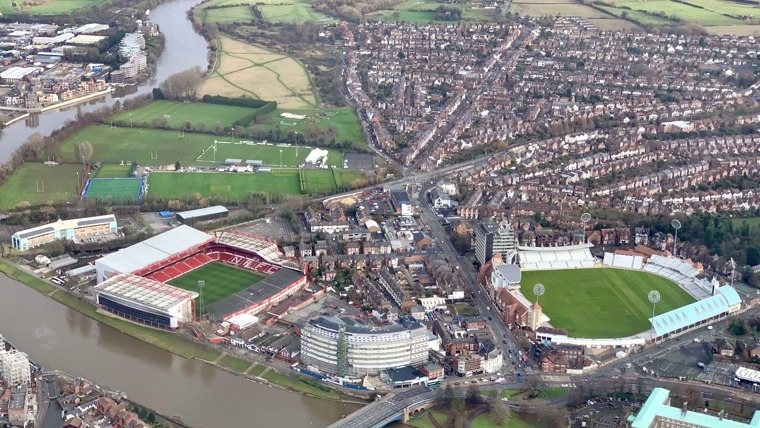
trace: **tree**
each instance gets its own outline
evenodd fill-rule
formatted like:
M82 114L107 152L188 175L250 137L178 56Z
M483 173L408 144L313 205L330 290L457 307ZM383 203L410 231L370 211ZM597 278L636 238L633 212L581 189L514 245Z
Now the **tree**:
M480 404L481 400L479 386L472 384L468 387L465 400L468 407L473 407Z
M86 163L90 163L92 160L93 152L93 148L90 142L85 140L78 143L80 159L81 159Z
M728 328L729 332L736 336L742 336L746 334L746 328L745 324L743 320L739 318L734 318L731 322Z
M176 161L175 164L175 168L178 172L180 169L180 165L181 167L180 161ZM195 198L198 199L199 199L199 197Z
M442 398L443 396L442 402L442 406L445 408L450 408L453 402L454 398L454 393L452 385L448 382L445 388L444 387Z
M194 100L196 96L197 90L202 81L203 73L199 67L195 67L172 75L162 82L159 88L164 97L168 99L181 100Z
M499 395L498 391L490 391L488 402L489 418L494 425L503 426L507 424L510 416L510 411L506 404Z
M760 264L760 249L754 246L751 246L747 248L747 252L746 256L748 265L753 266Z

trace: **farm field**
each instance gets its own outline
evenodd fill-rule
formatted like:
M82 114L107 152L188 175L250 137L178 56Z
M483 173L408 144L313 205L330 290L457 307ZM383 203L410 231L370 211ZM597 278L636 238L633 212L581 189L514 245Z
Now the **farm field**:
M673 2L666 0L655 0L644 2L633 0L605 0L606 6L601 6L606 10L619 17L624 12L632 19L643 24L652 24L673 23L672 17L684 22L694 22L709 28L713 26L746 26L752 24L760 24L760 5L754 5L722 0L686 0L682 2ZM662 16L655 16L651 14L658 14Z
M201 94L219 95L231 97L247 96L268 101L276 101L281 108L306 108L318 106L318 98L312 86L310 77L302 65L293 58L224 36L220 36L217 62L214 69L206 79L201 88Z
M51 0L30 8L22 7L22 11L34 15L43 15L66 14L78 9L84 8L106 3L111 0ZM23 0L17 0L17 3L22 3Z
M206 22L224 23L222 24L241 22L251 22L255 19L250 5L243 5L241 6L219 8L207 8L202 11L203 15L202 20Z
M231 127L235 121L242 119L256 111L252 108L198 102L194 103L188 103L158 100L137 109L123 112L109 118L110 121L120 121L124 124L132 123L133 127L150 127L154 121L159 121L161 125L165 124L171 128L176 129L182 127L185 122L189 122L195 125L203 123L207 129L212 129L217 122L225 128Z
M408 0L395 6L394 10L398 12L399 16L399 20L409 22L417 23L440 22L447 22L445 21L436 21L434 10L443 4L432 1ZM463 11L462 20L466 22L483 22L494 21L494 14L499 12L493 9L473 9L469 4L459 5ZM389 22L395 20L392 12L385 11L377 14L379 20Z
M270 173L239 174L229 173L153 173L149 174L149 197L162 198L166 199L192 197L198 192L202 197L215 196L231 199L245 199L249 193L260 193L290 195L298 195L306 193L333 193L337 190L338 186L349 187L359 184L364 184L363 176L360 172L335 169L303 170L306 185L305 190L301 192L300 170L275 170Z
M533 284L542 283L545 287L545 294L539 298L539 302L553 327L567 329L571 336L586 338L612 338L625 337L646 331L651 325L648 320L652 313L652 305L648 300L648 293L652 290L658 290L662 296L655 313L661 314L696 301L673 282L646 272L600 268L595 269L560 270L548 271L528 271L522 273L522 292L528 300L534 303Z
M217 136L204 134L185 133L181 138L176 131L137 128L111 127L107 125L89 126L69 138L61 145L62 157L74 163L74 149L77 143L85 140L93 144L93 161L108 164L117 164L128 161L136 162L140 165L154 166L172 164L179 161L182 166L202 166L223 165L226 158L234 158L263 160L267 166L280 166L279 149L283 150L283 165L297 167L306 157L311 149L302 146L298 149L288 146L260 145L240 145L235 149L226 150L234 144L217 144L216 163L213 162L213 142L225 138ZM328 165L342 166L342 152L335 150L328 150ZM294 155L298 150L298 158Z
M314 11L311 7L311 1L307 0L299 0L291 1L277 0L273 2L268 2L259 6L261 12L265 20L270 22L277 23L283 22L294 23L309 21L327 21L331 19L320 12Z
M224 298L239 292L264 279L264 276L253 272L219 263L210 263L186 274L169 282L170 285L190 291L198 292L198 281L203 279L206 283L203 293L204 305L210 305Z
M553 3L542 1L534 2L536 1L515 1L508 11L525 16L555 16L559 15L564 16L576 16L584 18L612 18L611 16L585 5L573 2L557 1Z
M49 166L39 163L26 163L15 170L0 187L0 209L6 210L18 207L23 202L33 205L40 205L45 204L52 205L74 200L77 186L77 173L82 174L83 170L81 164L64 164L56 166Z
M706 30L709 33L715 35L725 35L748 36L752 35L756 37L760 35L760 25L735 25L731 26L717 26L707 27Z

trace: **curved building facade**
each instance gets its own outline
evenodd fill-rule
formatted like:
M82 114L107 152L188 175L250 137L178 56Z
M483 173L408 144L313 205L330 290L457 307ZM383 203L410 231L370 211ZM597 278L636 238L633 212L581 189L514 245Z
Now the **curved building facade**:
M345 377L358 377L378 374L385 369L402 367L424 363L428 358L428 341L425 327L415 320L405 319L398 324L377 327L359 322L351 318L319 317L310 321L301 331L301 359L303 364L318 369L321 373Z

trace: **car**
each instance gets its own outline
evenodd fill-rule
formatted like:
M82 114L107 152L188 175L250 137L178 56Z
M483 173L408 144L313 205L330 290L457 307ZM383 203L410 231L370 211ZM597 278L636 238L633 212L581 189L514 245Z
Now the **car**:
M507 344L507 341L505 340L503 340L503 344Z
M490 315L488 318L489 321L493 321L493 319Z
M509 337L508 336L505 332L505 334L503 334L503 336L505 339Z

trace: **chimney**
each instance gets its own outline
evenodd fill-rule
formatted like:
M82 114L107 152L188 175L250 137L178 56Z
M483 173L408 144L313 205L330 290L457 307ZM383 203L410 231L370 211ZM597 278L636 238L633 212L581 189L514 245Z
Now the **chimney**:
M719 417L721 421L724 419L724 410L721 410L719 414Z

